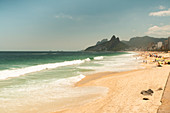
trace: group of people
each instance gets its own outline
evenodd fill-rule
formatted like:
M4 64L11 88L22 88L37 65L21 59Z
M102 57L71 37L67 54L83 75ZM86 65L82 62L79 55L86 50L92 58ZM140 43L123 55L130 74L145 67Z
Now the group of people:
M164 65L168 64L169 66L170 62L170 59L168 58L163 57L165 56L160 56L154 53L150 54L149 52L149 57L155 57L154 63L155 62L157 62L157 66L159 67L163 67L161 66Z

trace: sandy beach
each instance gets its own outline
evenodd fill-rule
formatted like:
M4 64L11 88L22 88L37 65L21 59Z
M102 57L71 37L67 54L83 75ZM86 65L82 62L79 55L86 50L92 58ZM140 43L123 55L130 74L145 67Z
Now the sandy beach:
M148 57L148 53L139 53L143 56L144 60L147 60L147 64L145 63L141 64L146 68L144 69L136 70L124 72L117 73L109 72L96 73L96 74L89 76L86 77L76 84L75 83L75 87L97 86L100 86L109 88L107 95L106 95L101 98L82 105L80 106L74 106L68 109L66 109L62 111L58 111L55 113L156 113L158 109L158 108L161 104L160 100L161 100L164 89L170 70L170 65L164 65L161 67L157 67L155 62L151 62L155 59L153 58ZM143 95L142 96L141 91L145 90L145 91L149 89L153 90L153 94L151 95ZM157 54L161 55L165 55L165 54L159 53ZM170 53L166 53L166 56L170 54ZM147 98L147 100L143 100L143 98Z
M0 113L170 113L170 0L0 0L0 23L1 21L0 30Z

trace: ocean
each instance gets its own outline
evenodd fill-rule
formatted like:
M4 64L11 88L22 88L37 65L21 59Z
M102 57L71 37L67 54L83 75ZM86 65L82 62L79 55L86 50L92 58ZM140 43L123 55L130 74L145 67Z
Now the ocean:
M140 65L141 60L137 57L132 57L137 53L129 52L74 52L62 52L64 51L56 52L52 51L36 52L24 52L0 52L0 113L47 113L52 112L73 106L77 104L80 105L89 101L92 101L99 98L103 95L107 94L109 88L103 87L92 86L86 87L74 87L74 84L82 79L86 76L89 76L94 73L102 72L106 71L115 72L127 71L142 68Z

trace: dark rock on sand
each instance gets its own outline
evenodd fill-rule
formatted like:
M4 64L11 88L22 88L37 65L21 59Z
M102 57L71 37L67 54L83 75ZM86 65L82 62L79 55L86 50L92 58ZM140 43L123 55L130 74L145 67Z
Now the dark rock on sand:
M152 97L152 93L148 93L148 92L143 90L142 92L141 90L141 94L144 95L151 95Z
M147 98L143 98L143 100L150 100Z
M150 89L146 91L149 93L154 93L153 90Z
M158 88L158 92L160 90L164 90L162 88Z
M149 89L147 91L145 90L141 91L141 94L144 95L151 95L151 97L153 92L154 94L153 90Z

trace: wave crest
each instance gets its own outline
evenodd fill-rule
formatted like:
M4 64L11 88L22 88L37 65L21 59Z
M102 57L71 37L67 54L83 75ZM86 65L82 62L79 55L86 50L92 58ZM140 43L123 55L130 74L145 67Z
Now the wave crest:
M29 73L41 71L47 69L51 69L59 67L64 66L74 65L83 63L87 61L90 61L90 59L89 58L82 60L78 60L68 61L57 63L44 64L40 65L32 66L24 68L17 69L13 70L6 70L0 71L0 80L4 80L8 78L17 77L21 76L22 75L28 74Z
M94 60L101 60L105 57L101 56L97 56L99 57L94 57Z

